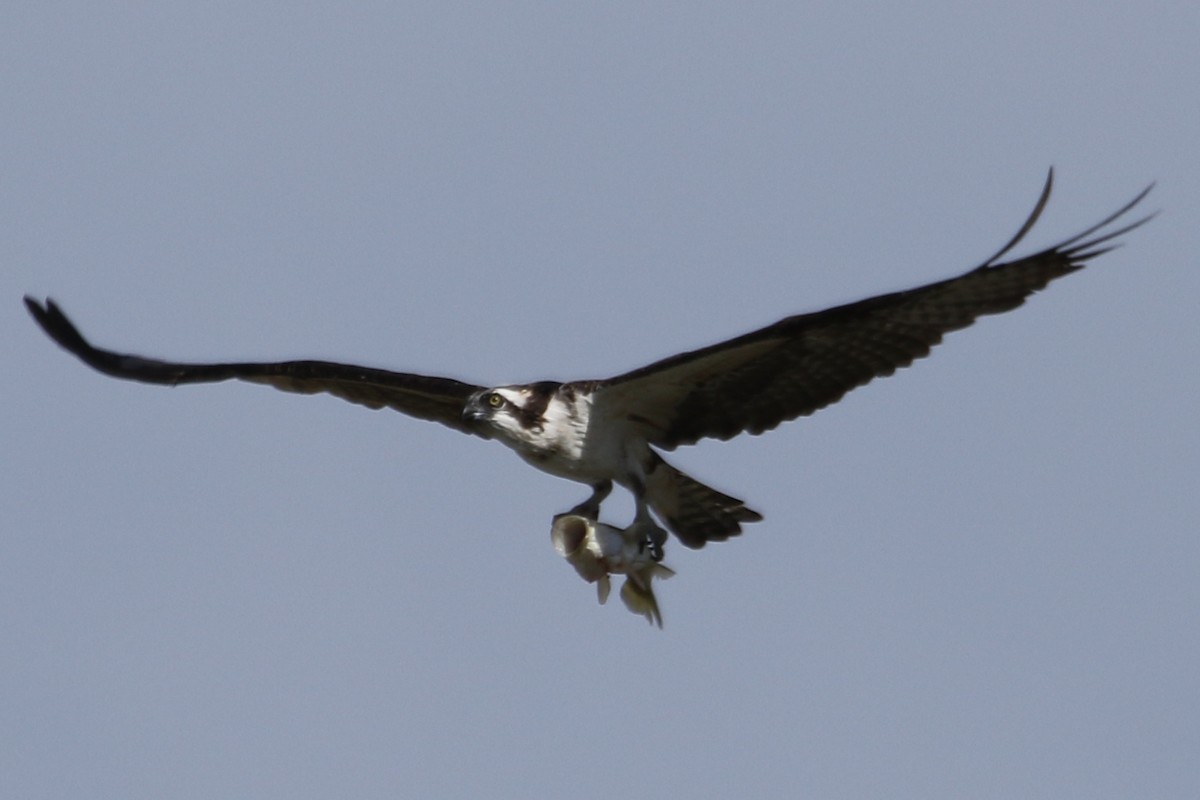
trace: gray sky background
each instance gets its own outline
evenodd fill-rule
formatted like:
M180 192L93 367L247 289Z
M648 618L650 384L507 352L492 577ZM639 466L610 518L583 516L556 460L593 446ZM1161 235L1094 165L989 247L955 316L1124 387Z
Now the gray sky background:
M1 333L4 339L0 568L0 796L16 798L619 797L1195 797L1200 789L1200 575L1197 395L1200 181L1200 8L1194 3L437 4L10 4L0 16ZM1097 221L1157 179L1148 207L1164 213L1121 248L1012 313L953 336L927 361L769 435L683 449L672 460L766 514L742 539L695 552L669 545L663 632L596 596L550 548L549 517L581 500L587 490L529 469L503 448L388 412L235 384L167 389L109 380L49 343L20 307L21 294L53 295L97 344L183 360L322 358L492 382L607 376L801 312L954 275L988 257L1025 219L1052 164L1058 189L1029 247L1048 245ZM608 504L604 518L624 525L630 503Z

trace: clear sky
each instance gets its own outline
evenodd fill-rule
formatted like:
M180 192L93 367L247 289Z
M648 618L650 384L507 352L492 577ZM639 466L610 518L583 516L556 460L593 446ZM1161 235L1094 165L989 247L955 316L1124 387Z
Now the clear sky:
M0 15L0 328L4 341L0 565L0 796L16 798L1195 797L1200 789L1200 544L1197 308L1200 296L1200 6L1194 3L434 4L10 4ZM952 336L929 360L768 435L681 449L672 460L766 515L740 539L695 552L669 544L661 632L612 601L605 607L550 546L549 518L584 498L585 488L531 470L502 447L388 412L235 384L167 389L116 381L88 370L41 335L20 304L22 294L53 295L99 345L184 360L321 358L491 382L604 377L801 312L954 275L988 257L1025 219L1052 164L1058 187L1030 247L1073 235L1159 180L1146 208L1164 212L1115 251L1011 313ZM605 519L623 523L632 506L624 498L606 505Z

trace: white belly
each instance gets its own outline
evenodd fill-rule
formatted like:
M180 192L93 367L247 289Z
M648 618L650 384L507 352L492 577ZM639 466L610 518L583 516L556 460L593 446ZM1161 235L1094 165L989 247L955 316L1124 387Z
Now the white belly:
M608 439L602 442L589 442L587 446L559 448L531 448L527 446L514 447L517 453L529 464L541 470L556 476L590 484L609 479L622 483L626 482L623 478L629 471L629 460L625 444L617 439Z
M511 447L529 464L541 470L559 477L590 484L610 479L627 486L633 476L640 477L649 456L649 448L623 421L591 415L592 407L581 397L572 409L552 403L547 409L541 430L527 432L523 435L503 438L504 443Z

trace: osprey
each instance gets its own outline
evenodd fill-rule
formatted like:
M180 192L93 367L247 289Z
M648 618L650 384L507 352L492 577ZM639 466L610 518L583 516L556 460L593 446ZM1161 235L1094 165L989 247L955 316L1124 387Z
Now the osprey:
M651 512L685 545L695 548L739 534L742 524L763 518L740 500L705 485L669 465L658 452L712 437L725 440L741 433L758 434L834 403L851 390L925 357L947 332L965 328L981 316L1015 309L1031 294L1113 248L1115 239L1150 220L1152 214L1113 230L1105 230L1145 198L1152 186L1096 225L1056 245L1019 260L998 263L1032 228L1048 202L1053 180L1052 170L1031 214L1010 241L983 264L955 278L815 312L793 316L728 341L672 356L609 379L484 386L449 379L313 360L253 363L176 363L109 351L91 346L54 302L24 298L30 313L50 337L93 368L119 378L170 385L239 379L305 394L324 392L373 409L385 407L507 445L528 463L551 474L590 485L591 496L568 513L598 521L599 507L616 483L632 492L636 505L634 525L657 561L666 535L654 522Z

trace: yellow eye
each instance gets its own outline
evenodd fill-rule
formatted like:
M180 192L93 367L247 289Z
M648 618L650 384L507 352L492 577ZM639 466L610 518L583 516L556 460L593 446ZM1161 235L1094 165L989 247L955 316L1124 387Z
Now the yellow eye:
M504 399L502 395L494 392L488 396L488 404L493 408L500 408L504 403Z

